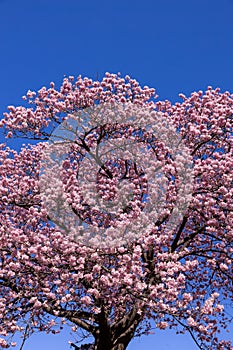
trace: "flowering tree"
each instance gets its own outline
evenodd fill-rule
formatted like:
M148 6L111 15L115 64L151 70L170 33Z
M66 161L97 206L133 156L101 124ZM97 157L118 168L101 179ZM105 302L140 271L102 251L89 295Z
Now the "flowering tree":
M94 350L124 350L135 335L149 334L154 326L161 329L174 328L181 332L189 332L199 349L233 350L231 342L220 340L218 334L220 328L226 329L230 316L224 308L226 301L232 299L233 235L233 181L232 177L233 161L233 94L209 87L207 91L194 93L189 97L181 96L183 103L156 102L154 89L142 88L132 78L107 73L101 82L85 78L65 78L60 90L56 90L53 82L49 89L43 88L36 93L29 91L24 99L29 101L29 108L9 106L1 122L7 133L7 138L18 137L41 141L33 145L23 146L19 153L1 144L0 157L0 224L0 260L1 264L0 277L0 333L3 337L0 342L2 348L16 345L10 337L18 331L22 332L25 338L36 330L55 333L60 332L64 324L70 325L72 331L80 337L94 336ZM53 201L54 191L49 192L48 184L43 188L43 172L46 156L46 146L57 127L63 125L75 135L64 157L50 168L51 189L57 177L62 185L62 201L67 203L65 208L62 204L54 213L54 204L58 203L58 197ZM188 183L179 171L185 162L183 153L177 166L178 153L174 154L174 144L157 133L164 128L178 134L192 166L185 166L187 172L192 171L193 180ZM182 187L182 178L186 181L184 188L191 184L191 195L185 203L185 211L176 210L180 196L186 193ZM112 240L119 231L121 238L128 234L126 241L104 246L95 243L106 241L106 231ZM86 110L97 122L93 127L80 118ZM86 195L90 182L101 208ZM102 156L107 153L106 141L119 150L103 160ZM88 227L92 227L93 241L82 240ZM69 118L84 124L82 131L68 123ZM146 127L154 121L160 126L155 133ZM133 123L131 117L137 114L144 123ZM152 180L157 164L160 172L156 182ZM96 176L86 183L89 173L94 171ZM72 214L72 220L67 219L67 206ZM163 196L163 205L153 207ZM124 139L124 153L118 141ZM50 156L46 164L55 159ZM98 166L92 167L92 159ZM152 197L152 206L147 204ZM78 348L74 341L71 346ZM124 119L116 119L119 115Z

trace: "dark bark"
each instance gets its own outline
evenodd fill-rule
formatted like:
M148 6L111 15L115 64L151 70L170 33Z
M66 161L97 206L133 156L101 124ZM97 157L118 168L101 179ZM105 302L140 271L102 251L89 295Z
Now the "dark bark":
M73 343L69 344L76 350L94 350L98 349L99 350L102 345L99 343L91 344L87 344L79 346L78 346ZM110 348L103 344L103 348L102 346L101 349L110 350L124 350L126 349L126 345L122 344L119 344L115 346L112 345Z
M103 319L104 323L99 327L98 331L95 335L95 345L94 350L125 350L130 342L133 338L137 327L141 321L141 316L137 314L136 310L132 310L129 314L125 316L122 320L110 326L105 322L106 318L103 312Z
M110 343L107 339L105 340L104 334L101 338L102 339L97 339L94 345L94 350L126 350L128 343L123 342L123 341L118 344L114 345L112 341Z

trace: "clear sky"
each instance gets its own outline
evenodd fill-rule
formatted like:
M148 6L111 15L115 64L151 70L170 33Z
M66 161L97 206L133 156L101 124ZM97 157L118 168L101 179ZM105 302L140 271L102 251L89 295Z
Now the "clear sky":
M35 90L53 81L59 85L64 75L100 77L107 71L117 73L128 74L137 79L141 84L155 87L160 99L179 100L178 94L182 92L188 95L194 90L204 90L209 85L233 92L233 0L93 0L0 0L0 113L6 112L6 106L22 104L21 97L28 89ZM168 332L156 331L155 335L136 340L129 346L129 350L196 350L197 348L188 337L174 335ZM67 342L70 333L65 332L60 336L35 335L25 346L24 350L64 350L69 349Z

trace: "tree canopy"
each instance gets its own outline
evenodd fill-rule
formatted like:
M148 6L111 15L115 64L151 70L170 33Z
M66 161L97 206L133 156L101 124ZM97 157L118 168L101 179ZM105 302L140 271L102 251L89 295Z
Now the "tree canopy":
M3 349L16 344L10 337L19 331L26 337L35 331L60 332L64 324L70 325L74 334L92 335L95 350L124 350L135 336L150 333L151 328L173 328L190 334L199 349L232 350L231 342L220 339L219 330L226 329L232 318L226 307L227 301L232 300L233 282L233 95L210 87L204 92L193 92L190 97L180 94L181 102L157 101L154 88L143 87L133 78L107 73L100 81L79 77L66 77L58 90L52 82L49 88L43 87L38 92L28 91L24 106L9 106L0 125L6 132L6 137L33 140L33 144L23 145L19 152L2 144L0 151L0 317L0 344ZM67 142L62 133L63 152L57 163L54 159L56 129L65 125L74 137ZM45 164L49 169L46 186L42 187ZM52 151L47 159L45 150L48 144ZM61 195L57 192L56 181L63 191ZM91 235L88 241L83 240L87 231ZM58 197L62 201L57 209ZM113 244L103 245L115 239ZM86 122L85 116L92 118Z

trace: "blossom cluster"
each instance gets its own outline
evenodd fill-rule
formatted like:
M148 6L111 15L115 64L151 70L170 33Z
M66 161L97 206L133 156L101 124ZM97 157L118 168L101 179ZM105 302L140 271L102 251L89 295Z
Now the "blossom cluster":
M174 126L191 153L194 178L191 198L188 207L177 225L168 225L179 194L180 183L179 170L175 166L171 154L162 141L151 137L148 161L152 175L155 168L154 158L165 172L167 181L166 206L156 218L150 213L150 224L143 234L129 244L102 249L85 245L77 239L71 239L60 227L55 225L41 195L40 180L41 164L45 142L40 142L33 146L25 146L18 152L2 144L0 150L0 311L2 319L0 326L0 347L5 348L15 345L10 335L24 331L29 321L31 330L58 333L62 328L64 323L71 324L74 332L80 328L97 337L99 324L104 320L111 330L113 342L120 341L119 330L130 331L132 325L137 325L135 334L149 334L152 322L160 329L180 327L180 332L189 331L201 345L205 343L212 350L233 350L230 342L219 340L218 333L220 328L226 328L229 320L223 304L233 296L232 274L233 268L233 185L232 179L233 159L233 96L228 92L221 93L219 89L208 88L206 92L197 92L188 97L181 95L183 101L173 105L168 101L153 101L154 90L147 87L142 88L134 79L107 73L102 81L94 81L88 78L65 78L59 91L52 82L49 89L44 87L36 93L30 90L25 98L29 101L29 107L10 106L0 124L8 132L8 136L24 136L42 141L49 139L52 130L68 118L69 114L76 115L81 110L101 103L130 103L144 108L145 116L153 110ZM117 184L126 174L129 180L127 186L132 187L133 199L129 207L125 206L117 211L117 217L112 214L108 222L105 213L99 222L96 217L97 228L112 225L121 214L122 226L136 219L139 214L146 216L145 204L150 187L150 178L143 175L143 159L138 156L137 166L123 158L114 159L114 165L108 160L103 166L112 174L107 178L101 170L97 176L97 190L106 205L117 199ZM78 158L63 162L63 189L67 194L68 204L89 226L95 210L88 207L80 213L80 205L84 202L77 188L77 179L74 175L85 155L78 145L71 155ZM141 130L126 128L129 138L136 135L143 146ZM96 142L96 133L86 139L86 148ZM97 131L110 135L109 124ZM119 131L115 125L113 134ZM87 166L85 175L89 175Z

